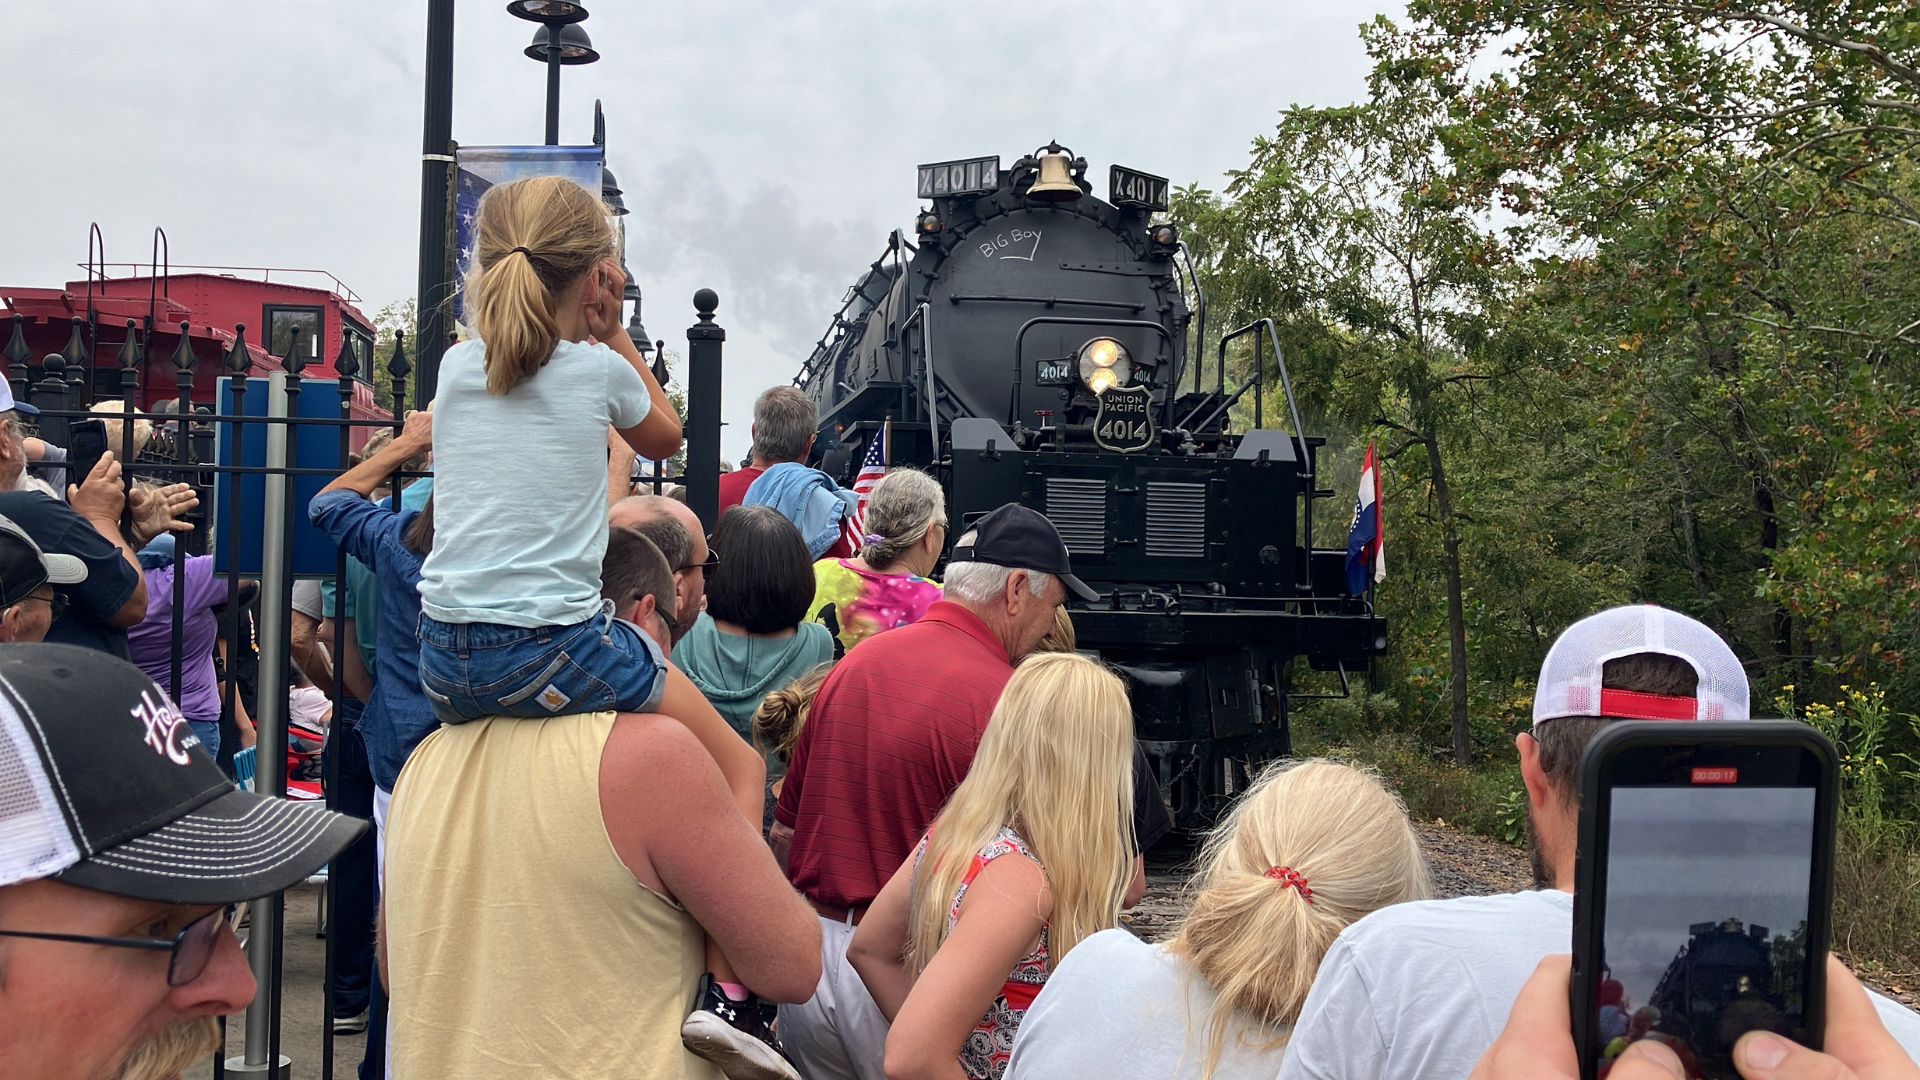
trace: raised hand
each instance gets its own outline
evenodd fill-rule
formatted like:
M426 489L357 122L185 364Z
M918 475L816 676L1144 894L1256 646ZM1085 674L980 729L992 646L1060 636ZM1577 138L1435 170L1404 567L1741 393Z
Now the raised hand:
M191 530L192 526L184 517L198 505L198 496L188 483L177 483L155 488L135 487L127 495L132 517L133 540L142 545L164 532L178 532Z

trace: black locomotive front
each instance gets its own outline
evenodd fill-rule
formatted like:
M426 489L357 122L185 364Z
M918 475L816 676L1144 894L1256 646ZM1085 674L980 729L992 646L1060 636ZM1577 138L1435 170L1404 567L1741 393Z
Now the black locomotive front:
M1076 573L1102 594L1099 603L1071 605L1080 648L1096 653L1127 678L1140 738L1183 827L1201 826L1270 759L1287 754L1288 663L1298 655L1323 670L1351 670L1385 648L1384 624L1361 601L1344 596L1344 551L1311 549L1313 511L1320 440L1301 435L1271 323L1257 322L1215 342L1211 387L1204 358L1188 361L1189 294L1200 297L1173 225L1152 219L1167 208L1166 180L1115 165L1106 202L1092 196L1084 161L1054 144L1002 170L996 157L921 166L918 193L930 202L910 239L897 233L848 297L797 379L821 407L817 465L848 483L874 438L890 432L891 463L931 467L947 487L953 538L992 508L1016 500L1050 517L1070 549ZM1281 374L1293 430L1266 427L1260 378L1229 394L1220 357L1234 337L1246 338ZM1254 426L1238 435L1227 430L1229 408L1251 390ZM1195 333L1204 342L1204 302Z

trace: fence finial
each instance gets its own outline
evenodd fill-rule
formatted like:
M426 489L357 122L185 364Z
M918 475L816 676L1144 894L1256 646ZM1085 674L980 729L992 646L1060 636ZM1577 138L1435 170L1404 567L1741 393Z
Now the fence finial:
M120 391L123 396L136 392L138 386L138 379L144 358L144 350L139 339L136 320L130 318L125 321L125 338L117 355L120 377Z
M246 327L244 323L236 323L233 345L225 357L225 366L235 374L244 377L251 367L250 353L245 343L245 335Z
M298 377L308 362L306 357L299 347L302 330L296 325L289 330L287 351L281 358L283 368L291 375Z
M334 364L336 373L341 380L349 380L359 372L359 362L350 336L343 333L341 347Z
M190 325L188 321L183 320L178 324L179 334L179 342L170 360L178 372L192 372L197 363L197 357L193 350L190 339Z

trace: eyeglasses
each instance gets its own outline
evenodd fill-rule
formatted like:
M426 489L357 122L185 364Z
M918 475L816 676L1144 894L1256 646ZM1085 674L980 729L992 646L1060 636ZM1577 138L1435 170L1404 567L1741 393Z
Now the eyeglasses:
M179 987L190 984L204 974L222 932L235 909L231 905L193 920L170 941L159 939L110 937L22 931L0 930L0 936L78 943L169 952L168 986Z
M23 603L30 600L44 602L49 605L50 615L50 622L58 622L68 608L70 603L67 597L62 594L56 593L48 597L30 595L22 598L15 603Z
M710 547L707 559L701 563L686 564L678 568L675 572L681 572L698 569L710 574L717 569L720 564L720 558L716 550Z

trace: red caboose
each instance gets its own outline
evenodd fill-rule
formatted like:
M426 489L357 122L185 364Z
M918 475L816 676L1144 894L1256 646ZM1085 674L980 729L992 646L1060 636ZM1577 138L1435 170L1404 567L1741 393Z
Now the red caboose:
M121 353L131 319L136 337L145 344L137 397L142 410L178 395L174 357L180 342L180 323L187 323L187 339L196 359L191 400L197 405L215 406L216 379L230 373L222 362L233 346L235 325L245 325L253 376L282 369L281 358L297 335L306 378L333 379L343 343L358 361L351 409L357 419L386 419L389 414L375 405L372 385L375 331L351 290L325 271L230 267L193 267L157 278L147 274L68 281L62 288L0 287L1 318L25 315L24 336L36 367L48 353L86 356L92 400L120 398ZM357 450L370 429L354 428L353 444Z

